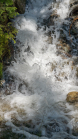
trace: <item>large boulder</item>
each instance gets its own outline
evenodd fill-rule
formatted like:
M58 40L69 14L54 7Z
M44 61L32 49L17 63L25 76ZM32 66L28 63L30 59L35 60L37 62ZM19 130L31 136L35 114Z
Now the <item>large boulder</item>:
M13 0L14 4L14 5L17 9L17 12L21 14L23 14L25 12L26 0Z
M78 102L78 92L74 91L73 92L69 92L67 95L67 99L66 97L67 102L73 103Z

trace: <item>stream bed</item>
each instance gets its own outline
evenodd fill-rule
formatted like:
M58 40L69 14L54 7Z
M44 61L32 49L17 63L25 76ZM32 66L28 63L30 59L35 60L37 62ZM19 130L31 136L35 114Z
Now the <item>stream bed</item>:
M78 43L77 39L73 36L69 36L69 27L71 23L69 16L70 10L69 8L70 4L70 0L31 0L27 2L25 13L17 16L14 20L14 26L18 29L18 33L16 37L16 41L14 54L14 58L10 65L4 72L4 76L6 83L1 91L0 98L0 121L2 125L0 129L0 132L2 132L4 128L11 128L12 132L20 135L17 139L73 139L78 139L78 104L75 106L67 103L66 98L67 94L72 91L78 91L78 80L76 72L76 69L78 69L78 61L77 63L78 50L77 52ZM74 40L71 43L71 37ZM74 67L73 62L76 63Z

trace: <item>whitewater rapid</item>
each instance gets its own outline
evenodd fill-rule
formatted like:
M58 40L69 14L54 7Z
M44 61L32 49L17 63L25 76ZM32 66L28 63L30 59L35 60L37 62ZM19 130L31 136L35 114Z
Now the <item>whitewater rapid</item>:
M77 91L78 87L76 83L75 71L71 69L71 58L68 65L68 59L64 59L59 55L57 55L57 51L56 44L58 43L60 35L60 28L62 28L62 24L64 23L68 24L68 21L64 19L69 16L69 4L70 0L30 0L26 6L25 13L15 18L14 22L15 26L18 30L18 33L16 37L16 42L15 46L16 48L14 58L7 70L11 77L10 77L12 81L11 94L6 96L7 95L2 95L3 102L5 101L11 108L8 112L1 111L2 114L4 114L4 118L6 122L6 125L11 127L13 132L18 133L24 134L27 139L68 139L68 138L73 139L77 139L77 137L72 135L73 126L78 123L75 123L75 118L78 114L78 110L75 110L72 105L69 105L66 101L66 95L71 91ZM42 24L44 20L47 20L50 16L55 10L59 16L57 21L56 19L54 24L48 28L46 25L46 27ZM47 42L48 38L46 34L51 30L52 44ZM13 122L13 114L16 120L17 121ZM23 123L17 126L16 122ZM54 28L54 33L53 31Z

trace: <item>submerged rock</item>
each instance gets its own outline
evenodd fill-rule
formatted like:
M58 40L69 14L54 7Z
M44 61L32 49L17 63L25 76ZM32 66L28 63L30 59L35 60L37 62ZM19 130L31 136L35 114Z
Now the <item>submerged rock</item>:
M70 16L76 16L78 13L78 4L77 4L73 6L70 11Z
M71 53L70 55L71 49L70 45L66 43L62 38L60 41L59 39L59 43L57 45L57 49L58 55L59 55L64 59L66 59L68 57L72 57Z
M76 117L74 121L74 125L72 130L72 134L75 136L78 136L78 118Z
M72 16L77 16L78 14L78 0L71 0L70 3L70 8L69 15Z
M57 20L59 16L57 13L57 10L56 10L54 11L53 11L51 15L46 19L43 20L43 25L46 25L49 29L50 26L54 26L55 22L54 24L55 20Z
M72 132L74 136L78 136L78 127L74 127Z
M66 99L67 101L68 102L73 103L78 102L78 92L74 91L73 92L69 92Z
M71 0L70 3L70 7L71 7L76 4L78 4L78 0Z

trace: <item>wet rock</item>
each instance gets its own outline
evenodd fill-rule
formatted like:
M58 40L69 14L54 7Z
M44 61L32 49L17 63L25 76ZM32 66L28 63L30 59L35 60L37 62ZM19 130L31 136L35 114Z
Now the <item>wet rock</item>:
M14 60L14 43L13 45L12 40L9 44L9 48L10 54L9 56L8 54L4 55L3 60L3 66L4 64L3 70L5 71L8 65L9 66L10 65L12 60Z
M77 16L78 14L78 0L71 0L70 3L70 11L69 14L70 12L69 16Z
M10 108L12 107L8 104L10 103L5 102L4 101L0 107L1 111L4 112L5 112L13 110L13 108Z
M26 139L25 135L23 135L20 133L21 134L15 133L14 134L11 127L6 127L8 126L4 125L0 132L0 139L21 139L19 138L24 139Z
M69 92L67 95L67 99L66 97L67 102L73 103L78 102L78 92L74 91L73 92Z
M31 133L40 137L42 136L41 131L39 130L35 130L37 131L32 131Z
M47 33L44 34L48 37L46 41L47 42L49 43L47 44L52 44L53 39L51 35L51 31L50 31Z
M75 139L73 138L72 138L69 136L68 136L63 139Z
M71 47L68 45L70 44L68 44L62 40L61 39L58 45L57 43L57 46L61 46L61 50L62 49L67 53L69 53L71 51Z
M68 40L66 38L66 34L64 32L64 27L65 25L62 27L63 29L60 29L60 38L65 41Z
M72 134L76 136L78 136L78 127L74 127Z
M75 22L75 26L78 30L78 21Z
M57 64L55 61L54 63L52 63L51 67L51 71L52 71L56 68Z
M74 36L77 40L78 37L77 35L78 33L78 21L76 19L75 21L76 18L71 22L69 34L71 35L69 36L74 35Z
M71 16L75 16L78 15L78 4L75 5L71 8L70 13L69 15Z
M52 44L52 37L51 36L47 38L49 39L46 41L50 44Z
M78 101L76 104L75 102L75 106L78 110Z
M72 133L74 136L78 136L78 118L75 118L74 123L74 124L73 128Z
M75 41L76 41L77 44L78 41L77 41L77 38L78 38L78 0L72 0L70 1L70 11L69 11L69 15L72 19L71 19L71 24L70 24L70 27L69 27L70 29L69 29L69 35L71 37L72 34L73 40L75 44ZM76 51L76 54L75 55L78 55L76 50L77 48L75 50ZM71 42L72 42L72 39L71 39ZM77 46L75 46L76 48ZM74 40L76 40L74 41ZM72 45L72 43L71 44ZM75 45L76 45L76 44Z
M23 94L25 94L25 90L27 90L28 85L27 87L24 83L20 83L22 84L19 84L18 91L22 93Z
M78 66L76 69L76 76L78 79Z
M0 80L0 86L2 86L5 82L4 78L3 80Z
M53 18L51 16L47 19L48 20L44 19L43 24L46 25L47 25L47 27L53 26L54 24Z
M73 18L73 22L72 20L71 23L69 31L69 36L71 37L72 35L72 39L70 39L72 47L72 52L74 53L75 51L75 55L78 55L78 18ZM73 40L74 44L73 46L72 42ZM74 51L73 52L73 50L74 50Z
M48 26L53 26L54 24L54 20L59 17L58 14L54 13L56 14L49 15L51 16L48 18L47 26L50 27Z
M47 27L54 26L55 18L56 20L59 16L57 13L56 9L54 12L53 10L53 12L49 17L48 19L44 19L43 24L47 26Z
M11 95L12 94L9 90L5 90L5 94L7 95Z
M52 122L45 124L47 125L44 125L46 129L47 135L49 137L51 137L53 132L59 132L60 130L59 123L55 120L50 121Z
M70 7L71 7L76 4L78 4L78 0L71 0L70 3Z
M13 0L15 8L16 6L17 8L18 13L23 14L25 12L26 0Z

